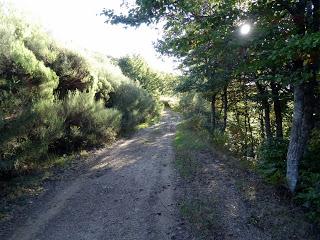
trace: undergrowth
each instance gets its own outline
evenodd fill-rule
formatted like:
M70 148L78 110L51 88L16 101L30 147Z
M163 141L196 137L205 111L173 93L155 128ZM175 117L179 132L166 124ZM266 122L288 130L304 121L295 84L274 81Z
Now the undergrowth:
M204 132L200 132L196 134L193 130L189 128L188 122L184 122L177 126L177 129L174 143L175 149L175 165L179 172L182 177L187 178L192 178L198 171L201 166L197 160L195 155L195 151L200 151L198 150L204 149L208 146L203 139L207 137Z
M198 239L209 239L206 237L214 235L214 230L218 229L217 222L218 216L213 206L216 203L212 200L194 199L186 200L181 203L180 207L180 211L183 217L187 219L195 228L199 234Z
M186 121L178 125L177 128L174 144L175 150L175 165L181 177L186 181L191 181L198 175L201 170L202 166L201 162L197 159L197 155L200 151L208 148L210 144L204 139L208 139L208 135L204 132L196 132L191 128L189 123ZM207 237L213 235L213 230L216 229L216 216L213 205L213 199L198 198L192 195L189 195L180 202L180 211L182 216L192 225L193 229L192 229L200 239L208 239Z
M216 234L220 233L220 220L218 216L217 202L213 201L217 198L206 191L203 192L201 185L202 180L207 181L204 170L208 167L201 157L208 151L216 151L216 147L209 132L199 129L195 129L191 121L183 121L177 128L174 144L175 150L175 165L179 173L186 185L184 196L180 202L180 209L181 215L190 223L193 233L200 239L215 239ZM253 171L255 170L251 164L246 164L247 160L236 159L221 153L221 156L218 149L217 156L221 158L223 164L230 174L235 174L235 185L239 191L240 196L253 205L247 209L251 214L248 220L251 224L267 231L276 239L290 239L286 237L298 235L297 239L306 235L311 236L313 230L309 229L310 224L306 222L302 212L298 209L296 205L292 205L284 199L279 202L273 203L275 191L262 182L258 176ZM299 200L300 195L305 203L308 198L310 206L315 206L318 204L315 200L317 196L309 194L315 191L311 189L302 196L301 193L295 197ZM266 149L261 149L265 154L269 154L273 160L276 156L280 161L283 151L281 150L273 153ZM304 177L304 178L314 182L318 181L315 175L313 179ZM293 209L299 213L296 214L292 212ZM279 181L275 177L271 180ZM299 225L302 229L295 229ZM305 185L311 185L307 181ZM285 227L291 230L284 230ZM199 180L200 186L197 185ZM270 176L275 174L272 172Z

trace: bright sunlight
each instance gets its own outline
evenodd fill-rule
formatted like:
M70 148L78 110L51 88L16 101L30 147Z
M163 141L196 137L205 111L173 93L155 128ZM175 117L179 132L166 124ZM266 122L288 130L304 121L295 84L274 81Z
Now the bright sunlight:
M99 0L67 0L69 1L61 0L0 0L3 2L12 3L16 9L26 12L28 17L31 15L34 21L39 22L58 40L72 48L81 49L87 49L101 52L114 57L120 57L126 55L139 54L148 61L152 67L158 70L170 72L174 71L175 64L172 59L166 57L162 57L154 50L153 43L162 36L162 31L155 27L142 26L139 28L125 28L122 26L115 26L104 23L105 17L100 15L103 8L110 8L120 12L121 0L107 0L103 1Z

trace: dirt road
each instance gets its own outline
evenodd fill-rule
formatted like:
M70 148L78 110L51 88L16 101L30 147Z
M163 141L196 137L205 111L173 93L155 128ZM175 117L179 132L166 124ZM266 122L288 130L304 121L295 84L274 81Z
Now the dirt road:
M165 112L162 121L157 125L139 131L132 138L118 141L111 148L100 150L87 164L85 170L81 169L71 180L61 180L58 185L48 194L31 205L29 216L19 227L15 227L13 235L7 238L13 240L59 240L63 239L86 240L102 240L149 239L191 239L182 227L183 223L179 217L177 205L175 201L176 181L177 177L173 165L173 154L172 142L178 117L171 112Z

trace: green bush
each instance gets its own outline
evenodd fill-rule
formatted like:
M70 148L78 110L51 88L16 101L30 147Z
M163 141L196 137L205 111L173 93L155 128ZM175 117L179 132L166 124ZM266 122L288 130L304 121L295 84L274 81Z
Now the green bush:
M303 206L307 207L309 211L308 215L311 220L316 221L319 225L320 223L320 173L314 173L305 171L301 174L299 187L298 191L299 191L296 197L296 198Z
M207 121L205 117L202 115L198 114L188 118L187 120L186 118L186 125L191 129L195 131L203 131Z
M209 109L210 105L208 101L207 101L202 97L198 94L193 93L189 93L187 94L183 94L180 100L179 104L179 108L186 118L192 117L194 114L206 116L208 118L210 115L210 111Z
M53 63L49 65L55 72L59 77L59 84L56 91L59 95L61 99L67 95L68 91L74 91L76 90L83 91L93 86L94 82L94 79L90 71L89 64L85 58L78 54L74 52L67 49L57 49L58 53L56 58Z
M91 71L97 80L96 83L103 82L108 82L111 86L111 90L110 88L108 93L114 91L114 89L118 88L121 84L131 82L132 80L125 76L118 65L116 65L114 59L108 57L100 53L92 52L87 52L86 56L88 59Z
M312 131L308 146L308 148L302 161L301 165L301 169L305 171L314 172L320 172L320 163L319 165L320 159L320 129L316 128Z
M160 98L160 102L162 103L165 108L167 108L171 109L175 111L179 111L179 99L176 95L175 97L169 96L161 96Z
M271 142L266 142L261 145L258 151L258 156L259 160L258 165L258 169L262 175L266 178L267 181L273 184L280 184L284 183L285 179L286 159L287 150L288 146L288 142L289 141L285 140L276 139Z
M59 118L57 112L59 103L54 100L53 92L58 84L58 77L54 72L37 59L33 52L26 48L23 42L12 37L10 42L6 42L4 38L0 38L8 48L0 48L0 102L1 118L0 154L1 158L0 163L0 169L1 175L9 175L26 169L38 161L44 159L50 144L58 137L61 132L63 119ZM10 32L6 33L9 37Z
M59 51L57 50L59 49L57 45L54 41L47 33L43 32L40 26L33 26L29 25L28 28L28 33L23 39L23 41L26 47L27 48L34 53L38 60L43 61L46 66L48 66L52 65L55 60L56 62L57 56Z
M55 155L101 145L113 140L121 130L126 131L134 129L136 125L153 118L160 112L161 106L147 91L134 84L134 80L130 79L123 74L119 67L114 64L114 60L100 54L92 53L86 58L73 51L58 46L54 40L37 26L29 23L12 13L10 9L4 8L0 3L0 147L0 176L10 176L42 166L41 161L47 161ZM154 74L146 73L149 81L156 84L157 79L153 79Z
M312 221L314 221L320 224L320 163L320 129L316 128L312 131L310 140L308 146L308 148L302 161L300 167L300 175L298 189L298 193L296 197L300 203L309 209L308 215Z
M98 146L111 141L114 140L120 129L121 113L115 109L106 109L103 101L96 101L93 90L88 92L89 93L76 91L74 92L69 92L64 100L62 104L62 114L65 118L64 129L64 134L62 138L57 141L56 150L63 151L73 151L88 147Z
M95 92L96 92L95 96L96 100L103 100L105 103L106 104L110 98L110 94L113 90L113 88L110 82L108 81L109 77L107 72L103 73L104 72L99 72L96 79L97 80L95 88Z
M300 172L297 193L295 199L302 205L308 209L308 215L312 221L320 223L320 185L319 162L320 147L319 134L319 130L315 129L311 136L306 153L300 164ZM288 144L288 140L279 140L276 139L271 142L262 144L258 153L259 160L258 165L258 169L268 182L276 185L285 184L286 158Z
M26 111L18 117L11 119L4 120L0 131L5 133L1 135L0 156L1 156L0 167L0 175L9 175L28 170L31 167L41 161L45 160L47 156L48 150L53 143L62 136L64 119L59 115L60 103L57 101L43 101L34 105L32 109Z
M221 130L216 130L212 133L211 134L211 142L215 145L213 146L217 146L223 148L228 144L229 140L228 135L224 132L219 131Z
M149 120L154 117L160 112L161 108L156 102L144 89L140 88L133 84L127 83L128 84L123 84L117 88L112 97L110 101L111 105L119 110L123 113L122 124L121 124L123 132L129 132L133 130L139 124Z
M144 60L144 59L139 56L128 57L127 55L127 57L123 57L119 59L118 60L118 64L122 71L124 75L128 77L134 81L137 84L154 96L159 96L160 89L164 87L160 85L163 81L158 73L152 70Z

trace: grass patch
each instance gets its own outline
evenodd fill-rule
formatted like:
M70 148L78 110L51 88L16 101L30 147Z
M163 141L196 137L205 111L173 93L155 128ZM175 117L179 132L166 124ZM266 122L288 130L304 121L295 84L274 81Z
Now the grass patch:
M74 154L68 154L70 155L65 154L61 156L57 155L53 155L47 158L49 159L43 162L43 163L39 165L40 169L44 169L46 170L50 169L54 167L63 167L61 168L67 167L71 164L72 160L76 158L76 155ZM78 154L82 157L86 157L87 152L84 150L83 150Z
M157 123L159 123L162 117L162 111L161 113L156 115L156 116L151 119L147 120L146 122L142 123L135 127L135 130L139 130L147 128Z
M197 173L201 167L201 165L197 159L196 152L206 148L208 144L203 140L204 136L201 132L197 133L188 128L188 126L184 123L182 123L177 126L176 134L174 142L175 152L175 165L179 172L182 177L187 178L193 178Z
M177 153L175 157L175 165L178 170L180 175L184 178L193 178L197 173L200 167L201 167L199 163L190 153L186 152L181 152L183 153Z
M218 229L217 223L217 219L218 215L215 210L215 203L214 201L199 199L194 199L192 200L188 200L181 203L180 209L182 216L190 222L194 228L195 231L200 234L199 239L207 239L208 236L214 236L214 230Z
M188 181L192 180L193 184L198 181L198 176L201 175L202 168L202 164L199 158L200 154L199 153L204 150L210 149L209 137L206 131L196 131L185 121L177 126L176 135L174 142L175 154L175 165L181 177ZM193 185L187 184L186 188L190 188L186 192L180 205L180 210L181 214L191 225L192 230L198 238L196 239L211 239L217 229L217 220L216 205L214 199L210 199L202 194L200 189L194 187Z
M192 130L188 127L185 122L183 122L177 126L176 134L174 143L176 151L196 150L200 150L205 149L209 146L206 140L208 137L206 133L207 132L202 131L196 132Z

